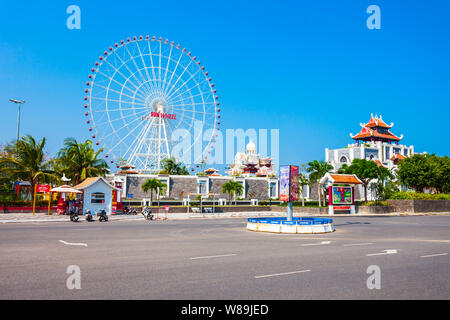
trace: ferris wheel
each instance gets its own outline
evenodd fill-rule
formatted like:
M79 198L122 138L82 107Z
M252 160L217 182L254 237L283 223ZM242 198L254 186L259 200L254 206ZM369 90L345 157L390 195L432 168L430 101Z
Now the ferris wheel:
M160 171L162 160L172 156L183 156L174 154L174 147L184 141L182 153L194 154L194 164L206 160L213 149L220 123L220 109L215 87L209 74L198 58L181 46L165 39L147 36L136 36L119 42L108 48L98 59L92 68L86 85L84 101L86 122L96 145L101 146L105 158L119 167L119 163L126 163L134 166L140 172L154 173ZM192 153L196 148L201 151Z

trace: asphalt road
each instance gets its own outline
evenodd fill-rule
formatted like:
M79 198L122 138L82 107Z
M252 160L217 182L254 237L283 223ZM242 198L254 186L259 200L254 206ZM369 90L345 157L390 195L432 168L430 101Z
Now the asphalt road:
M408 216L404 217L333 217L336 231L330 234L316 235L286 235L246 231L246 219L209 219L166 221L121 221L81 223L62 222L5 224L0 226L0 299L234 299L450 299L450 216ZM80 289L68 289L66 281L72 275L65 272L70 265L80 266ZM367 279L372 275L366 272L371 264L380 268L380 289L367 289Z

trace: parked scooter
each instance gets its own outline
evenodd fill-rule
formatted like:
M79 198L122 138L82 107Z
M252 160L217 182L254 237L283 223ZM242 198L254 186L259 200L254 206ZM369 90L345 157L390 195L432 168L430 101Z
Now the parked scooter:
M131 214L135 215L137 214L137 210L134 208L130 206L128 207L127 207L122 211L126 214Z
M102 222L103 221L108 221L108 219L105 209L101 209L97 212L97 216L99 217L98 221Z
M146 220L154 220L154 216L150 208L146 207L144 207L142 211L142 213L144 216Z
M90 210L86 210L85 215L86 213L86 221L89 222L94 221L93 217Z
M77 211L75 207L73 206L69 208L70 220L73 222L77 222L79 220L79 216Z

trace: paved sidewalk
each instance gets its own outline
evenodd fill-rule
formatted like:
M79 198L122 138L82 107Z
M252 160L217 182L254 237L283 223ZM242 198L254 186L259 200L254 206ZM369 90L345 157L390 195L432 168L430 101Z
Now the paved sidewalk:
M159 219L163 219L167 217L170 220L199 219L230 218L270 217L273 216L286 216L286 211L270 211L268 212L237 212L215 213L205 213L201 214L195 213L170 213L166 216L163 212L158 215ZM34 215L31 213L0 213L0 224L8 223L59 222L70 222L69 216L43 213L35 213ZM399 213L377 214L356 214L352 215L348 214L337 214L333 215L321 214L310 214L294 213L294 216L300 216L335 217L360 217L383 216L413 216L436 215L450 215L450 212L422 213L411 213L401 212ZM144 217L140 214L135 215L109 215L110 221L127 220L144 220ZM84 221L86 216L81 216L79 221ZM97 219L95 215L93 219Z

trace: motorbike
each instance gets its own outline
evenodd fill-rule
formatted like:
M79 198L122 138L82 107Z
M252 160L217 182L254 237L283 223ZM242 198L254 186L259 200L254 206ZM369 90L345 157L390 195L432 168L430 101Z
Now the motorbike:
M102 222L103 221L108 221L108 219L105 209L101 209L97 212L98 220L98 221Z
M75 222L77 222L79 220L79 216L77 211L76 212L75 208L69 210L70 217L70 221Z
M93 217L90 210L86 210L85 215L86 213L86 221L89 222L94 221Z
M154 220L154 216L152 212L148 207L144 207L142 211L142 215L143 214L145 219L148 220Z
M131 206L126 208L122 211L126 214L131 214L135 215L137 214L137 210Z

